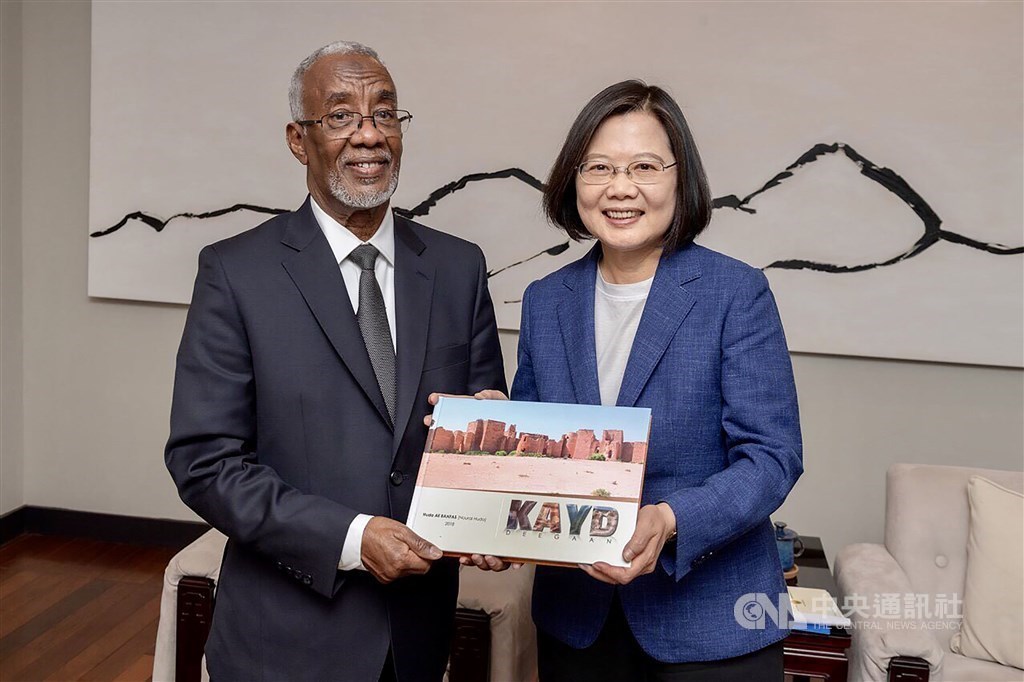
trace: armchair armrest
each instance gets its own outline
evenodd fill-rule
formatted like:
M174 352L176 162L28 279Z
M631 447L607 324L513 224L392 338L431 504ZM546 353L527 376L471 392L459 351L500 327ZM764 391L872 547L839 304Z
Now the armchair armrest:
M876 607L884 595L898 595L901 610L903 596L914 592L909 580L904 571L882 544L853 544L842 549L836 557L834 574L842 601L853 623L853 638L850 650L850 679L884 682L889 678L890 664L895 658L917 658L926 661L932 681L941 679L943 652L923 621L879 614Z
M212 578L189 576L183 576L178 583L175 661L175 682L201 682L204 678L203 655L211 624L214 606L216 584Z
M182 682L206 680L203 651L211 620L216 582L219 576L221 560L227 538L216 530L210 530L173 557L165 570L158 627L154 653L153 682Z
M915 657L911 657L900 656L892 659L890 663L888 677L888 682L929 682L930 669L928 663L923 659Z

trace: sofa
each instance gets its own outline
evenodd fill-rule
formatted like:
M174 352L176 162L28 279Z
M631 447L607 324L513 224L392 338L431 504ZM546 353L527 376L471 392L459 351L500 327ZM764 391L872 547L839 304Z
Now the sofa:
M519 570L494 573L471 567L462 567L456 617L456 628L447 678L451 682L533 682L537 678L536 635L530 612L534 567L526 565ZM209 682L202 653L215 607L215 593L226 537L216 530L210 530L173 557L165 570L154 660L152 682Z
M895 464L887 472L884 544L853 544L842 549L836 557L834 571L842 605L854 623L849 679L857 682L876 680L959 680L977 682L988 680L1024 680L1022 669L956 653L961 641L955 637L971 615L971 590L967 588L969 536L973 498L969 502L968 489L981 477L1003 488L1011 496L1024 490L1023 472L913 464ZM1024 635L1020 626L1023 604L1002 622L1003 635L1019 642L1024 652ZM1005 524L1015 535L1021 521L1015 513L1006 516ZM1019 585L1002 584L1006 594L1019 593ZM1011 568L1020 573L1020 567L1011 560ZM986 567L973 564L974 572Z

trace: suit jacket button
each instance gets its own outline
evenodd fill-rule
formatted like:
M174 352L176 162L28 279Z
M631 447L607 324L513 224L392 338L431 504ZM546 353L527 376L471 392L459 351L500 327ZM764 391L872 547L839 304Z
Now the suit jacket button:
M308 575L304 575L302 581L305 585L310 586L312 585L313 581L312 577Z
M403 482L405 477L403 473L398 470L393 470L390 475L390 482L395 486L400 486Z

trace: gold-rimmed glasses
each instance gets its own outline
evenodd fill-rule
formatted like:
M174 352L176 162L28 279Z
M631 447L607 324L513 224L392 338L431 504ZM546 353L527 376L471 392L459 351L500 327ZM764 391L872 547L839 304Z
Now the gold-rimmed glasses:
M654 184L660 181L665 171L679 164L678 163L664 164L656 161L646 160L635 161L625 166L616 167L607 162L594 160L582 163L578 168L578 172L584 183L594 185L602 185L610 183L617 172L624 172L631 181L637 184Z
M369 120L374 127L386 137L400 137L407 131L413 115L408 111L395 109L380 109L368 115L344 110L339 110L331 112L317 119L295 121L302 126L320 124L326 136L332 139L344 139L353 136L362 126L364 120Z

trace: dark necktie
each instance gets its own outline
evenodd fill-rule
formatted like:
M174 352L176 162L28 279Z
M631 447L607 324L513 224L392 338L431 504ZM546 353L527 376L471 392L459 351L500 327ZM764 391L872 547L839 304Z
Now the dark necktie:
M359 300L357 319L363 339L392 423L394 422L396 397L395 356L383 296L374 272L375 264L379 251L371 244L362 244L352 251L348 258L360 267Z

